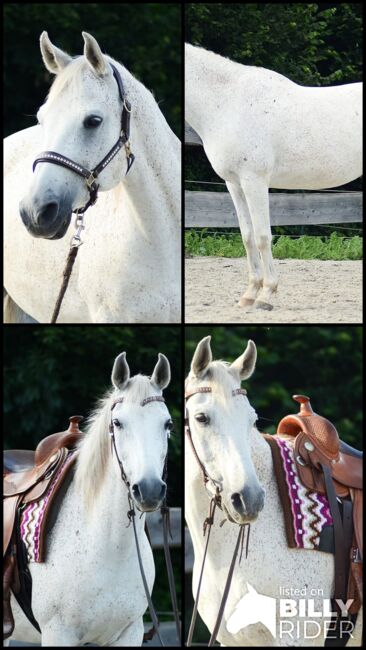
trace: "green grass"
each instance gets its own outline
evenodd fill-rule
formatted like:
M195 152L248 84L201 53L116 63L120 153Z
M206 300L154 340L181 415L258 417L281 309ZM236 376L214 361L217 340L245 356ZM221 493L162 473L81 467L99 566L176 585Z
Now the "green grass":
M309 259L332 260L362 260L362 237L356 236L349 238L343 237L334 232L328 237L321 237L304 235L297 238L292 238L285 236L279 236L272 245L273 257L280 259ZM218 233L213 235L207 233L206 229L199 230L188 230L185 234L186 255L202 256L245 257L245 252L240 234L231 233L222 235Z

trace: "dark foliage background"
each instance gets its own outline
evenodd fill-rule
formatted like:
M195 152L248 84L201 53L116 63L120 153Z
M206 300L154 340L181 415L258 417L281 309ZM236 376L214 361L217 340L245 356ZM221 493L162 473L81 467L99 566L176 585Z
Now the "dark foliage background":
M45 69L39 49L39 36L43 30L47 30L53 43L73 56L82 54L83 42L81 31L88 31L97 39L102 49L121 63L149 89L153 91L156 100L171 127L180 138L181 131L181 5L177 3L71 3L9 3L4 5L4 64L5 72L4 85L5 101L4 122L6 135L33 125L35 121L35 114L45 98L53 78Z
M187 3L186 8L185 41L198 45L246 65L260 66L274 70L302 85L327 86L362 81L362 45L363 41L362 20L362 3L357 3ZM210 166L202 147L185 147L185 180L221 181ZM279 227L271 229L274 234L292 234L329 235L329 228L318 226L291 226L291 228ZM224 187L187 184L186 190L226 191ZM361 180L358 179L342 187L348 190L362 190ZM354 236L353 230L342 230L344 236ZM344 224L350 228L359 228L359 224Z
M12 326L4 328L4 428L5 448L34 448L38 441L47 435L68 428L68 416L75 414L87 415L98 400L111 385L110 376L115 357L125 349L132 376L140 372L150 376L157 361L158 352L163 352L170 361L172 373L171 383L164 392L166 402L175 425L169 444L168 481L168 505L182 507L181 424L181 349L180 329L172 326L107 326L71 326L46 327L38 326ZM154 598L160 611L170 610L170 603L163 551L154 551L156 570L156 583L154 589ZM179 598L181 591L181 549L174 549L172 555Z
M256 343L258 354L256 370L250 379L242 385L248 389L248 397L260 418L257 424L260 431L275 432L277 424L283 416L298 411L298 405L291 398L291 394L302 393L309 396L314 410L332 421L343 439L351 445L361 448L363 443L362 424L362 327L356 326L289 326L238 326L194 326L186 327L186 344L185 375L189 370L192 356L198 341L211 333L211 346L214 358L232 362L243 352L250 337ZM193 605L191 575L185 574L186 614L185 621L189 624ZM210 634L200 618L195 635L195 641L206 642Z

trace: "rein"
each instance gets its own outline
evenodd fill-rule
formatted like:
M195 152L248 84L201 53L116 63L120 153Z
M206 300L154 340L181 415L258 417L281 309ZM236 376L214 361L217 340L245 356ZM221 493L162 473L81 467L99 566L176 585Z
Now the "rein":
M122 403L125 399L121 397L114 402L111 407L111 419L109 427L109 431L113 448L119 465L122 480L126 486L129 508L127 514L129 521L128 527L132 523L137 554L141 576L148 605L149 611L153 626L148 632L144 633L144 641L152 639L156 632L161 646L164 646L159 630L159 622L151 597L147 583L140 550L136 528L135 519L136 513L133 499L131 493L130 484L117 451L112 418L113 410L117 403ZM170 593L179 645L181 642L181 632L179 615L172 563L168 540L168 533L171 537L170 525L169 508L166 504L166 496L160 509L162 518L163 530L163 542L165 559ZM150 396L141 401L140 405L143 406L154 401L165 402L165 399L161 396ZM164 483L167 478L167 455L164 464L163 477Z
M204 520L203 527L203 536L207 534L195 601L190 624L186 646L191 647L196 621L203 577L212 526L213 526L215 513L217 507L222 508L220 492L223 490L218 486L216 481L210 477L195 448L192 438L189 422L188 412L186 408L185 419L185 431L191 446L193 452L201 471L205 488L210 480L215 486L216 490L215 495L211 498L208 517ZM217 639L232 581L236 560L240 549L239 565L243 553L245 530L247 527L246 550L245 557L247 558L248 553L250 529L250 523L239 525L239 531L225 585L216 620L210 639L208 643L208 647L212 647ZM198 393L212 393L212 387L199 387L194 390L185 394L185 403L189 398ZM232 396L243 395L247 394L245 389L232 389ZM222 526L226 519L224 519L219 526Z
M97 202L99 185L97 183L98 176L118 153L122 147L124 147L127 161L127 167L126 176L129 171L135 159L130 147L130 125L131 105L126 98L122 79L118 70L111 62L110 65L118 87L119 96L122 102L121 125L120 135L117 141L102 160L91 170L63 155L53 151L45 151L39 154L33 164L33 173L38 163L46 162L62 166L74 172L85 179L90 198L84 206L73 211L76 215L75 227L76 231L71 240L70 249L63 274L63 280L51 319L51 324L56 323L64 296L68 286L73 267L79 248L83 242L81 240L81 232L85 227L83 223L84 215L88 208Z

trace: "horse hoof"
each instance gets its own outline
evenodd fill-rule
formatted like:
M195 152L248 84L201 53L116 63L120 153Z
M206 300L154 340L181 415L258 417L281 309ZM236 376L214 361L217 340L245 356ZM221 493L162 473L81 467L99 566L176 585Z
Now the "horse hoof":
M238 305L241 307L248 307L253 305L255 301L255 299L245 298L240 298Z
M269 303L263 301L257 300L259 301L256 301L255 305L257 309L261 309L265 310L270 311L273 309L273 305L272 305Z

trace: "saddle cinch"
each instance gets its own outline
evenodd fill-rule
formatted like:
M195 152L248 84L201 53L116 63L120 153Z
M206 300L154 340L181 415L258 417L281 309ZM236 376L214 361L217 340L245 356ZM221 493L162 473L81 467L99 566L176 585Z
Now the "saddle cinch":
M43 498L47 492L55 476L64 463L70 451L75 448L77 443L83 435L78 426L83 416L71 416L69 420L69 428L65 431L50 435L40 441L35 451L27 450L5 450L4 455L3 499L4 513L3 546L4 561L3 568L4 607L3 631L4 639L10 637L14 628L14 622L10 602L10 592L12 591L28 617L39 630L38 625L34 619L29 604L30 596L23 593L25 588L20 577L24 572L19 565L24 549L19 548L22 544L19 537L19 516L20 508ZM52 505L76 456L75 453L58 481L49 498L40 534L40 561L44 561L46 521Z
M328 500L333 520L334 532L335 575L334 598L346 601L349 597L354 601L348 613L356 614L362 605L363 595L362 569L363 553L363 539L362 516L363 505L362 478L362 453L340 440L336 428L329 420L313 412L309 398L302 395L296 395L292 398L300 404L300 413L283 417L278 426L276 436L281 438L292 439L294 443L294 456L299 477L303 485L309 490L325 494Z

